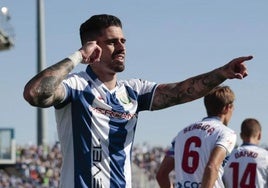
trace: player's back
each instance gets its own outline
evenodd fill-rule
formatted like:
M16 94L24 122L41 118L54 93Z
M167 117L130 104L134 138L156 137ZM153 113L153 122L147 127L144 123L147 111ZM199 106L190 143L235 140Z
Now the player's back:
M223 177L226 187L229 188L248 187L253 188L257 187L264 188L268 188L268 151L258 146L254 145L243 145L233 150L224 169L224 175Z
M174 140L175 171L176 175L176 181L177 187L199 187L201 183L205 167L209 159L211 152L216 145L226 148L228 154L232 150L236 141L236 136L234 131L224 125L219 119L215 118L205 118L204 120L193 124L187 127L180 131ZM223 172L223 168L220 167L219 178ZM222 185L222 183L217 180L215 186L219 183Z

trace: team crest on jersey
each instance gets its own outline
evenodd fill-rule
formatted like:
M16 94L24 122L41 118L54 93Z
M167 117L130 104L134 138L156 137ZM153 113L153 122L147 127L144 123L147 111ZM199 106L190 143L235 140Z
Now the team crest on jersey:
M119 92L115 94L117 95L117 97L120 101L120 102L124 104L128 104L132 102L131 101L129 97L126 92Z

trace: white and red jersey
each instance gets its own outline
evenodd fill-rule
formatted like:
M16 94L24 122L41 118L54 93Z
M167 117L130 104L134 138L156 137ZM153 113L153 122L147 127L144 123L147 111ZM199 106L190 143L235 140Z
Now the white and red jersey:
M243 144L243 145L233 150L233 151L229 157L227 162L224 168L224 173L223 177L224 183L227 188L238 188L242 187L247 188L268 188L268 151L258 146L254 145L247 144Z
M226 154L230 153L233 149L236 142L237 137L234 131L223 124L218 118L214 117L204 118L203 120L190 125L181 130L175 138L172 144L173 145L175 165L175 175L176 173L175 187L200 187L205 168L210 156L211 152L216 146L220 146L226 150ZM218 178L215 183L215 187L223 187L223 183L221 178L223 173L223 166L221 166L219 170Z

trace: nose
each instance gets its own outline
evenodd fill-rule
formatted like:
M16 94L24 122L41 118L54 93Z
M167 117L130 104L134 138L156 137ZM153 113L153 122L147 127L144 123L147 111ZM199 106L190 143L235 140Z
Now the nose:
M116 45L117 49L121 50L125 50L125 43L121 41L118 41L117 46Z

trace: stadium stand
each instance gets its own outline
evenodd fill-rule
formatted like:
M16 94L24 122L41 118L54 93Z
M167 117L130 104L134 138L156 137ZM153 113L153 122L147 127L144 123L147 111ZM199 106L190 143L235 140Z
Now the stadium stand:
M30 145L22 147L17 145L16 152L16 164L13 166L0 169L0 188L57 188L59 185L59 181L62 156L61 155L60 145L57 141L52 147L48 147L47 151L41 146ZM165 153L165 150L159 147L154 147L150 149L146 149L137 147L133 147L133 172L132 170L133 177L132 181L133 183L133 188L157 188L158 186L155 177L155 173L158 167L161 160Z
M23 147L21 146L17 146L16 151L16 164L10 168L0 169L0 188L57 188L59 184L60 171L62 159L60 145L57 141L53 146L49 147L45 150L42 146L28 145ZM138 146L133 147L133 153L132 157L133 161L133 167L132 172L133 178L132 180L133 184L133 188L157 188L159 187L156 181L155 176L159 166L168 148L156 147L151 147L145 144L141 146L137 145Z
M14 46L14 31L12 25L10 23L10 18L11 18L9 14L8 9L7 7L2 7L0 11L0 51L7 50Z

